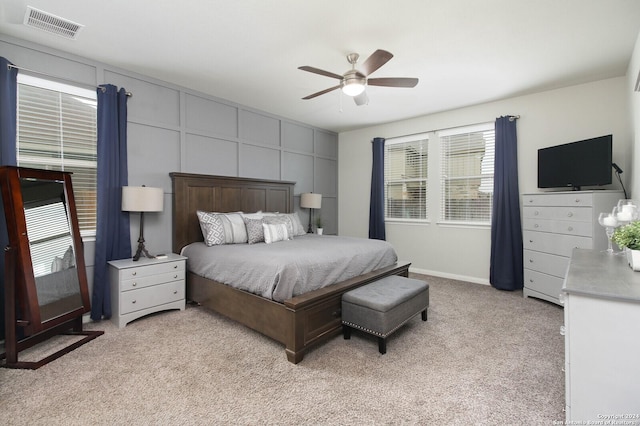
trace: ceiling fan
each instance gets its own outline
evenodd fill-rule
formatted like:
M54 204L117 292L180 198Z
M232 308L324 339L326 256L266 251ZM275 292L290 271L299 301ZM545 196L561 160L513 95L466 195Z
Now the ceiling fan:
M308 100L327 93L337 89L341 89L343 93L354 98L355 104L360 105L368 103L368 98L365 91L365 85L376 86L413 88L418 84L418 78L367 78L373 73L389 61L394 56L390 52L378 49L363 62L359 70L355 68L360 55L356 53L350 53L347 57L348 62L352 65L352 68L341 75L326 71L310 66L301 66L297 69L333 78L340 80L340 84L307 96L301 99Z

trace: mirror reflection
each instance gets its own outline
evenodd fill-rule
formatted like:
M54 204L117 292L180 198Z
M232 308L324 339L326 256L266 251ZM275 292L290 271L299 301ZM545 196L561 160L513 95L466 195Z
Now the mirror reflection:
M23 199L25 218L38 299L42 322L66 313L82 306L80 287L76 265L73 241L67 209L63 182L34 179L21 179L21 187Z

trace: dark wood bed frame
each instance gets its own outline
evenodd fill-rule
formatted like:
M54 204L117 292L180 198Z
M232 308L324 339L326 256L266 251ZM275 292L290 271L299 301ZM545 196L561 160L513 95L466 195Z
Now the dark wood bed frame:
M409 263L399 263L320 289L286 300L281 303L187 272L187 299L243 324L285 345L288 361L295 363L300 362L309 348L341 332L341 296L345 292L388 275L408 276ZM293 194L295 182L280 181L179 173L170 173L173 184L173 251L178 254L186 244L203 240L196 214L197 210L224 212L242 211L246 212L267 211L294 212Z

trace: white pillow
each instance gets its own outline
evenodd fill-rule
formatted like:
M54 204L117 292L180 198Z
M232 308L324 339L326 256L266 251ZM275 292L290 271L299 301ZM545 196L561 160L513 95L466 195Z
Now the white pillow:
M259 212L251 213L242 213L243 218L250 219L262 219L264 215L262 211L257 211Z
M248 239L247 238L246 227L241 213L226 213L224 214L220 213L219 215L223 222L225 237L225 242L228 244L247 243Z
M263 223L264 239L265 243L269 244L274 242L287 240L290 239L286 224L273 224Z
M263 218L263 222L269 224L284 224L287 228L288 234L291 239L295 235L294 230L293 223L290 217L286 215L282 214L271 216L266 216Z

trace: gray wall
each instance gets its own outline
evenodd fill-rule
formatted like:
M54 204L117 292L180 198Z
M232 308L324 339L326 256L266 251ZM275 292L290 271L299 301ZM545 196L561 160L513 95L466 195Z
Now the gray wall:
M173 171L295 181L295 204L305 228L308 221L308 210L299 208L299 194L305 192L323 193L321 212L326 233L335 234L338 229L338 214L337 189L338 159L337 134L272 115L128 71L50 49L21 40L0 35L0 54L18 66L64 78L83 86L94 87L98 84L110 83L134 93L128 103L128 154L129 184L163 187L165 194L165 209L163 213L145 215L145 243L151 253L168 252L171 248L172 189L169 173ZM90 284L93 278L93 241L86 241L85 246ZM137 217L132 217L132 244L134 251L139 231Z

